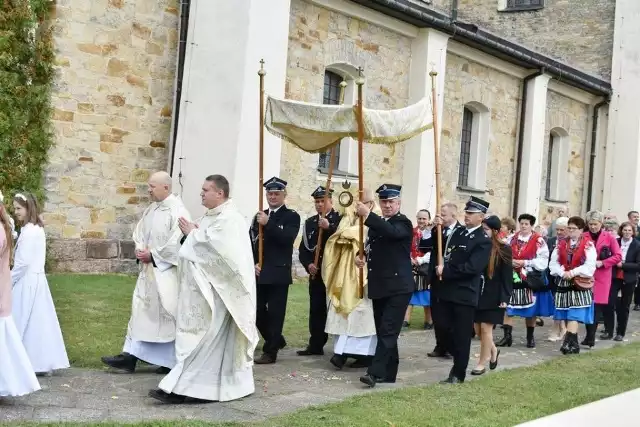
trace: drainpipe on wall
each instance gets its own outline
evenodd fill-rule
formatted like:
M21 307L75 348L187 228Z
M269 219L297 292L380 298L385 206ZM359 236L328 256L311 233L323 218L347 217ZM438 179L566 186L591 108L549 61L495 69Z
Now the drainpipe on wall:
M178 52L177 65L177 74L174 98L174 102L173 125L171 139L171 148L169 153L170 157L169 162L169 174L173 176L175 152L177 141L178 128L182 89L186 51L187 39L189 24L189 19L191 0L181 0Z
M457 22L458 10L458 0L452 0L451 7L451 15L450 19L452 24L454 24Z
M518 135L518 141L516 157L515 177L513 199L512 217L515 219L518 215L517 208L518 210L518 201L520 190L522 166L522 154L524 142L523 140L524 134L525 121L527 97L527 86L529 81L545 73L544 67L538 71L525 77L522 82L521 108Z
M587 212L591 210L594 175L595 162L597 155L597 148L596 144L597 140L597 133L599 125L599 111L601 107L609 103L609 97L598 103L594 107L592 121L592 130L590 152L589 177L587 185L587 196L586 207Z

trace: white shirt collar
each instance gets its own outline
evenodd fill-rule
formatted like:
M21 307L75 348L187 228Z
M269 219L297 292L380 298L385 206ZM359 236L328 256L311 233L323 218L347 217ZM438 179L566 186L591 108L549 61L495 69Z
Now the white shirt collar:
M285 206L283 205L285 204L281 205L277 208L273 209L269 208L268 214L271 214L276 212L283 206Z
M480 225L477 226L469 229L466 229L466 235L469 235L482 226Z

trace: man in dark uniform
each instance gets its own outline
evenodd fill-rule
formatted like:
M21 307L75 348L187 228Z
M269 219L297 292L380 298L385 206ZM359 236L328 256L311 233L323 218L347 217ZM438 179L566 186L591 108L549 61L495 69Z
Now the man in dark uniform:
M251 226L250 233L253 244L254 260L256 264L257 304L256 325L264 340L263 353L261 357L255 360L255 364L270 364L276 362L278 351L287 345L282 333L284 323L289 286L292 282L292 258L294 241L299 231L300 225L300 215L295 211L287 208L284 204L286 196L286 181L273 177L264 184L269 208L262 212L258 212ZM263 224L263 263L261 268L258 264L259 233L258 224Z
M331 197L334 190L330 189L325 203L326 188L319 186L311 195L314 199L315 207L317 214L308 218L305 222L299 247L299 260L309 275L309 295L310 299L309 316L309 327L310 337L307 349L296 351L299 356L318 355L324 355L323 348L328 339L328 334L324 332L327 318L327 308L326 287L321 275L321 269L324 247L330 236L334 234L340 221L340 215L334 210ZM320 244L318 264L315 264L316 247L318 244L318 237L319 229L323 230ZM320 214L326 212L325 218L320 219Z
M368 241L366 254L368 298L372 300L377 339L377 344L374 357L366 375L360 377L360 381L373 388L376 383L395 383L399 362L397 341L411 296L415 288L411 262L411 247L413 235L413 226L410 220L400 212L400 185L384 184L375 191L378 195L383 216L381 217L370 211L369 207L361 202L357 202L357 215L366 219L364 223L368 228ZM356 263L359 267L365 265L365 260L357 256Z
M419 246L420 250L424 247L431 247L432 257L435 252L437 258L437 249L438 239L442 238L442 247L444 251L446 243L455 231L464 227L457 219L458 211L457 205L450 203L445 203L440 208L440 214L435 217L434 221L436 225L432 230L432 234L430 238L421 240ZM432 352L427 353L428 357L450 358L451 354L450 350L445 347L450 331L444 328L444 325L439 320L440 308L438 291L442 288L442 282L439 280L430 280L431 298L431 307L436 341L436 345ZM438 237L437 228L438 223L442 226L442 235ZM435 264L430 264L431 268L435 267Z
M483 274L489 262L492 245L491 241L485 234L481 224L490 203L472 196L465 206L464 228L459 228L454 231L443 250L444 254L444 265L437 265L437 255L432 251L431 265L436 266L431 277L432 281L441 280L438 291L439 305L439 320L443 329L448 330L446 348L453 354L454 364L449 375L442 383L464 383L469 360L474 316L484 279Z

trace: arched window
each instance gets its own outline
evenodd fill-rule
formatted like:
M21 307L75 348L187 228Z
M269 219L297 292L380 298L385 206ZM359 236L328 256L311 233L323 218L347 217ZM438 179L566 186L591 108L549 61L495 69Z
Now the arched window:
M324 75L323 104L337 105L340 104L340 82L346 81L344 100L344 105L354 105L356 101L356 86L355 81L358 75L358 70L354 66L344 63L336 63L327 66ZM333 174L339 176L347 176L352 177L357 176L357 142L350 138L344 138L336 147ZM328 151L319 155L317 171L325 175L328 171L330 160L330 149Z
M323 104L334 105L340 105L340 83L344 80L343 77L331 71L326 70L324 76L324 81ZM327 172L330 165L330 149L328 151L319 155L318 168L321 172ZM343 142L340 142L336 148L334 159L333 172L339 172L340 148Z
M477 102L470 102L464 106L462 117L462 126L460 140L460 149L458 179L458 188L462 190L473 190L484 191L486 186L487 155L489 147L490 121L491 117L489 109L485 106Z
M561 128L553 128L550 132L547 152L545 194L545 198L550 201L563 202L567 201L568 197L566 189L568 186L569 172L568 174L570 149L569 142L569 136L567 131Z

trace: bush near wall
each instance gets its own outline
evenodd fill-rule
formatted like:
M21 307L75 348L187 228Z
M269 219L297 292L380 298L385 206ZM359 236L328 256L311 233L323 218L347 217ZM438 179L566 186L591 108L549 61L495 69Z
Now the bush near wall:
M0 0L0 189L7 195L12 195L19 191L27 191L35 193L41 202L44 198L43 185L43 171L47 162L47 153L53 143L50 98L54 73L53 63L54 59L51 30L48 19L52 2L48 0Z

